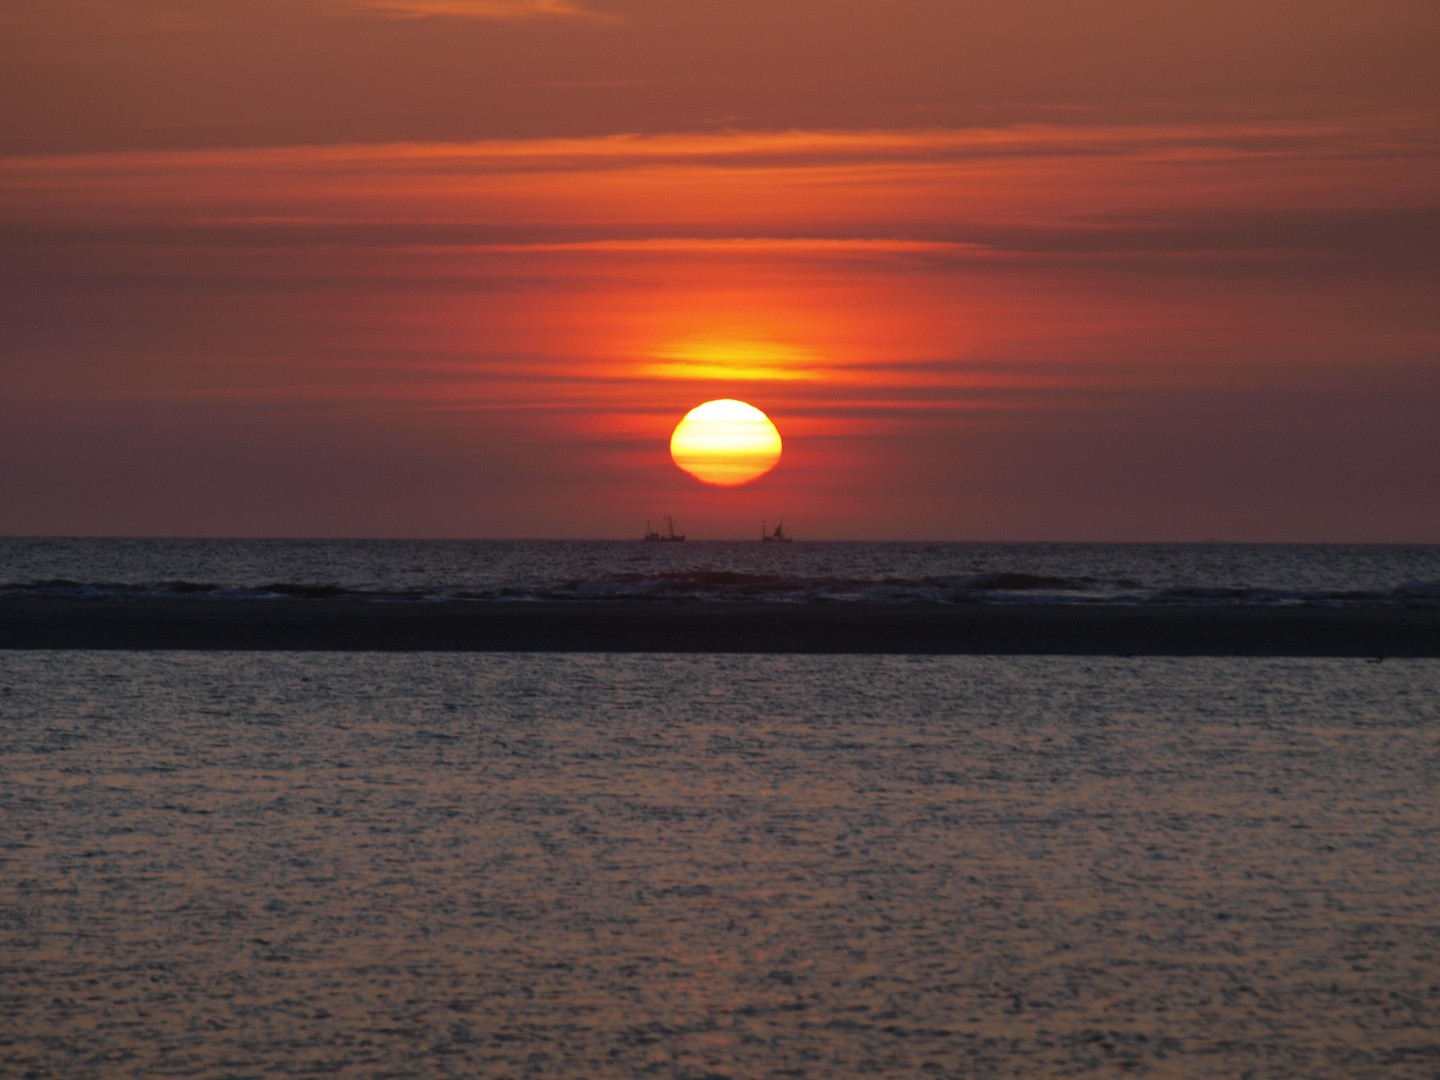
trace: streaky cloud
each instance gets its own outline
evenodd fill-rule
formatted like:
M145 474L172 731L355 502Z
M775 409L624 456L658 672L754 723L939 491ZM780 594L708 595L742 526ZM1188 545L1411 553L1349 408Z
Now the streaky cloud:
M407 18L455 18L488 21L513 22L556 19L577 19L600 22L621 22L617 16L591 10L569 0L352 0L346 7L385 16Z

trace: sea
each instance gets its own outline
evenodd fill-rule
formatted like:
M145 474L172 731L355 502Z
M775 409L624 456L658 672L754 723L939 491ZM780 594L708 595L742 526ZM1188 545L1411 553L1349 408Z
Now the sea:
M415 541L0 538L0 597L172 598L366 598L380 601L511 600L626 600L929 603L1009 603L1440 605L1440 545L869 543L865 542Z
M0 663L0 1077L151 1077L962 1078L1109 1076L1435 1078L1440 1069L1440 661L1258 658L9 651ZM467 599L797 603L1436 604L1440 548L1384 546L467 543L10 539L0 542L5 597L372 597L378 604Z

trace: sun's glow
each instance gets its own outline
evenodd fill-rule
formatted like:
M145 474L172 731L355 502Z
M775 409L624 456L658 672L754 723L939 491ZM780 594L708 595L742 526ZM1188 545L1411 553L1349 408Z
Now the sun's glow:
M641 366L637 373L647 378L809 381L822 379L823 373L814 357L792 346L761 342L705 342L678 343L655 353L655 361Z
M739 486L757 479L777 466L782 452L782 442L777 429L764 413L750 405L734 399L721 399L705 403L691 410L676 427L671 438L671 455L676 465L703 483L725 487Z

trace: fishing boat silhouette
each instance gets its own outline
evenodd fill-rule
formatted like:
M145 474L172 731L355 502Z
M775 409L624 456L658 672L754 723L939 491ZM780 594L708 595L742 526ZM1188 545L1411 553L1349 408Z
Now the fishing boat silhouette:
M761 541L766 543L773 542L791 542L793 538L784 531L783 518L773 532L769 532L764 521L762 519L762 530Z
M685 540L685 535L676 533L674 528L673 519L667 514L664 519L668 530L668 535L651 529L648 519L646 525L646 531L643 537L643 542L677 542Z

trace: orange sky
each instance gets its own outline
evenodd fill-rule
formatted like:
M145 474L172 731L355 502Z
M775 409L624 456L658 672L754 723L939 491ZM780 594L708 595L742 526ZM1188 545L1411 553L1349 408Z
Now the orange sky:
M0 15L0 527L0 533L444 536L629 536L667 512L692 536L747 536L782 513L798 536L834 538L1440 540L1440 82L1434 5L1041 3L567 3L560 0L298 0L237 5L199 0L13 0ZM669 463L668 434L689 408L714 397L738 397L767 411L786 440L781 467L751 486L727 491L700 486Z

